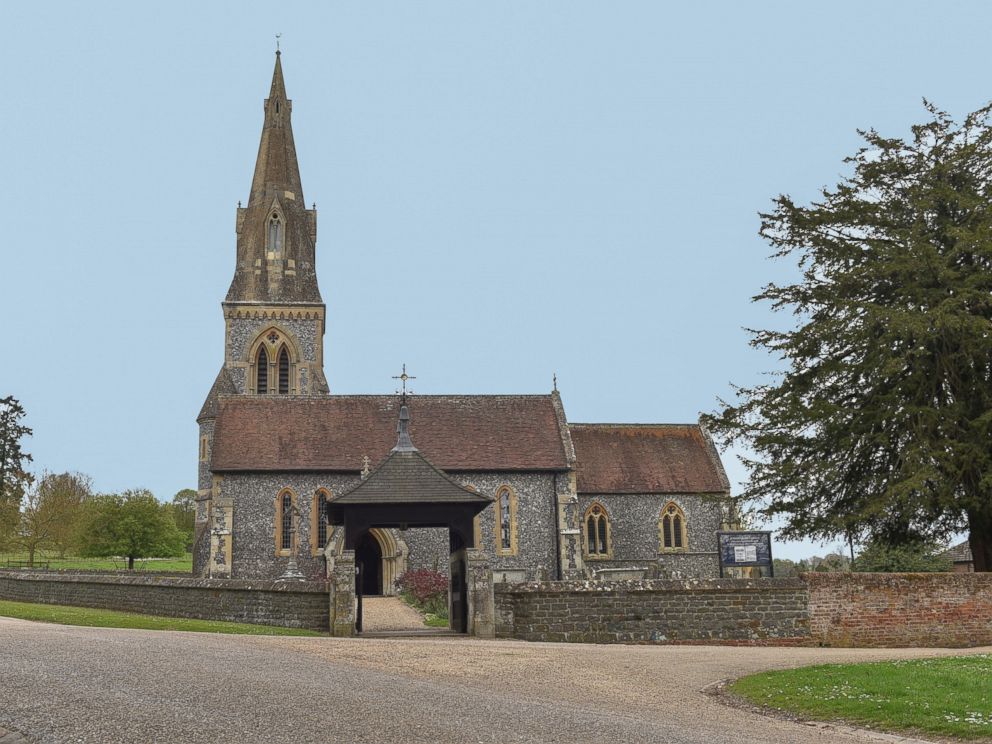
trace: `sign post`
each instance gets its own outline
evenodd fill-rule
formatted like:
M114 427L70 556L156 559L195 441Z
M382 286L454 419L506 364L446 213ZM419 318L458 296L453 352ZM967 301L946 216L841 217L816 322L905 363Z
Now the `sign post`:
M724 578L724 567L758 567L767 566L770 577L774 577L770 531L717 531L720 577Z

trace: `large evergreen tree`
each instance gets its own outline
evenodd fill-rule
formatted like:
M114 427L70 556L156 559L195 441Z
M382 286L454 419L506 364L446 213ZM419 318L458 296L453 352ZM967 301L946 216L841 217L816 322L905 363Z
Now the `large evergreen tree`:
M927 103L928 121L914 127L910 139L886 138L874 131L861 132L865 145L846 161L854 172L811 204L798 204L786 195L775 199L773 211L762 215L761 235L774 247L774 256L797 261L802 277L793 284L766 286L756 298L796 319L789 330L753 330L751 344L783 360L786 367L766 384L735 389L738 397L705 421L724 444L742 443L754 454L744 459L750 474L743 496L761 504L765 515L785 518L785 536L880 538L891 544L929 538L943 539L956 530L968 529L976 571L992 571L992 131L989 105L957 122Z

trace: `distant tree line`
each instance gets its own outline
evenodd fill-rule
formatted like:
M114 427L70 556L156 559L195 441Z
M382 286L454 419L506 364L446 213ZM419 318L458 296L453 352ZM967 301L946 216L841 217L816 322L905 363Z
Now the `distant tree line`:
M796 561L775 558L773 562L775 577L787 577L809 572L880 572L884 573L903 572L943 572L952 570L953 562L946 554L946 549L936 542L921 540L906 543L892 544L885 540L875 540L862 547L853 560L839 552L831 552L822 557L816 555Z
M195 518L195 491L187 489L178 492L169 503L162 503L147 489L135 489L113 494L94 493L90 477L79 472L43 473L37 478L27 471L27 465L33 458L22 449L22 440L33 432L23 424L24 410L15 398L0 399L0 552L26 553L27 562L32 566L41 554L54 552L62 560L69 554L84 557L123 557L133 571L135 559L179 557L192 548Z

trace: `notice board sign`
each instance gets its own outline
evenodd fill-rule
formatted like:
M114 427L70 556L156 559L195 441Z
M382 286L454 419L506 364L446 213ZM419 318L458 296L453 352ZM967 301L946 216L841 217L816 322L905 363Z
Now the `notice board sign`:
M768 568L770 576L774 576L773 569L770 531L721 531L717 533L720 570L720 576L723 577L725 567L744 567L763 566Z

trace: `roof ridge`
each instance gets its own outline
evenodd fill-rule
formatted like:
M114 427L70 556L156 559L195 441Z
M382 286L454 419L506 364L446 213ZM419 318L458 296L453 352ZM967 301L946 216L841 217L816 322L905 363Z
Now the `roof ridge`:
M410 393L407 401L414 401L419 398L445 398L458 397L495 398L499 397L504 398L514 397L519 398L551 398L551 393L436 393L432 394ZM397 393L353 393L351 394L333 394L321 397L330 398L400 398Z
M634 428L638 427L642 428L659 427L699 427L699 423L686 423L682 422L668 423L664 422L658 423L601 423L578 422L567 424L571 427L589 427L612 428Z

